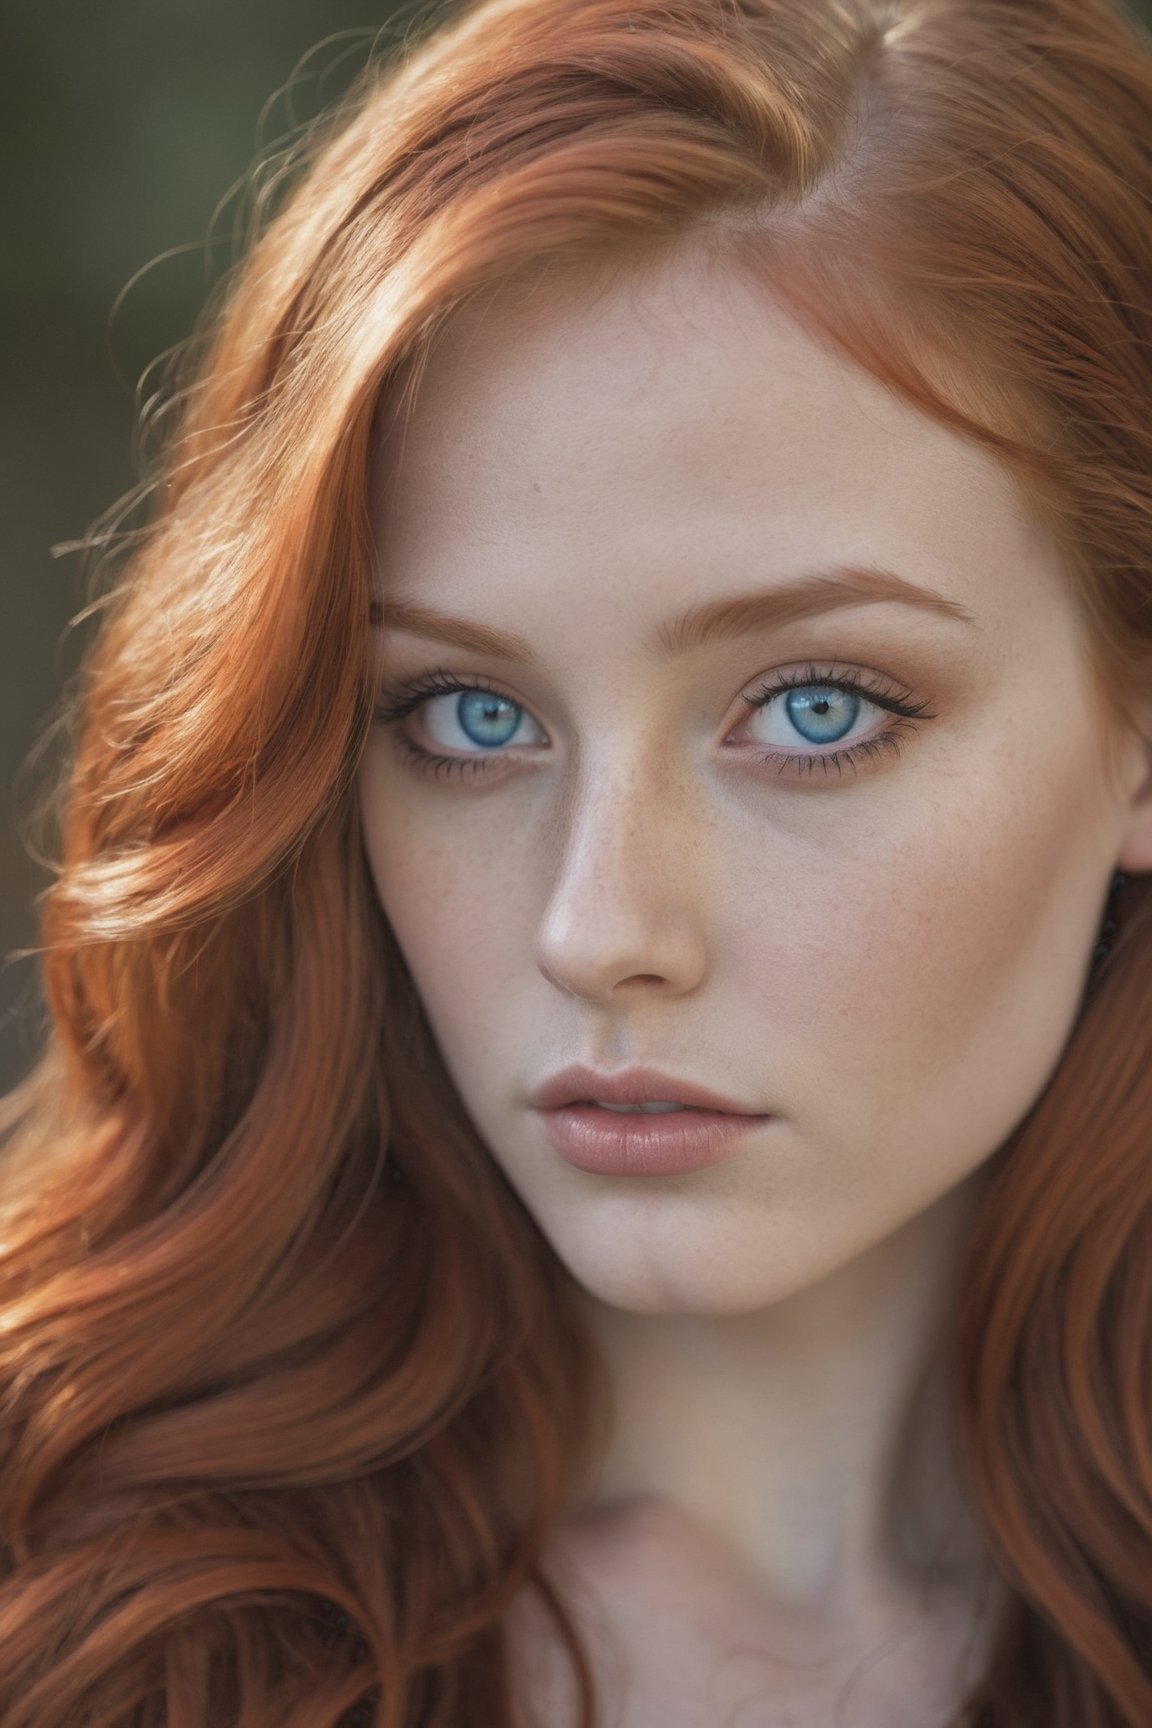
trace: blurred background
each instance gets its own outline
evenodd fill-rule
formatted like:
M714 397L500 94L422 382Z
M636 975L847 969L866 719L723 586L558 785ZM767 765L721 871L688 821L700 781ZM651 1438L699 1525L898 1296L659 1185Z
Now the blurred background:
M0 196L3 218L0 242L0 871L0 1093L22 1076L35 1056L43 1024L33 960L8 958L35 941L34 898L50 879L25 853L17 823L37 782L20 772L91 632L67 627L88 596L78 555L53 556L51 548L76 539L136 481L133 432L136 388L146 368L189 333L210 285L231 261L236 198L220 203L261 153L332 101L364 66L379 31L386 42L402 32L414 6L373 0L0 0Z
M0 254L0 498L0 1092L18 1080L34 1058L43 1025L33 960L6 958L35 940L33 901L49 877L26 856L16 819L29 797L16 778L76 662L87 633L66 628L87 598L79 558L50 550L78 538L135 480L133 431L136 385L149 364L188 334L210 285L229 262L235 200L220 204L259 154L335 98L365 64L379 32L389 42L409 27L415 8L381 0L0 0L0 113L5 134L0 166L4 240ZM1152 0L1116 0L1130 14L1152 27Z

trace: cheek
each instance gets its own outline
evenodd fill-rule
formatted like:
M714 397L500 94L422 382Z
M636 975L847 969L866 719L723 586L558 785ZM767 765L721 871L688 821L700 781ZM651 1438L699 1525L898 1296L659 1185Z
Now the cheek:
M777 951L778 973L788 981L788 1011L782 1027L777 991L760 992L764 1022L780 1028L805 1094L828 1099L821 1108L851 1121L851 1131L886 1144L956 1140L991 1151L1035 1100L1060 1056L1078 1009L1095 924L1097 883L1106 864L1107 830L1091 773L1069 774L1066 763L1059 784L1044 780L1042 796L1029 796L1015 774L993 772L957 781L920 800L916 820L881 823L847 855L833 850L792 921L773 920L788 947Z
M1107 823L1096 762L1074 735L1054 742L1039 727L1013 762L987 737L947 774L892 782L892 796L867 819L828 798L788 830L740 814L701 838L701 870L675 875L688 915L698 920L711 961L706 988L674 1009L681 1035L732 1059L732 1079L801 1116L815 1107L833 1140L849 1135L891 1145L956 1134L990 1151L1034 1099L1059 1055L1076 1012L1094 929L1096 884L1106 867ZM377 892L420 991L444 1055L461 1084L482 1096L497 1075L541 1040L544 1017L559 1007L532 958L536 919L546 894L529 814L504 802L412 792L384 763L368 764L360 785L365 842Z
M516 872L517 850L510 840L501 846L466 822L434 823L409 805L400 788L389 785L386 774L369 769L361 776L360 801L366 854L378 897L417 986L437 1038L447 1056L464 1049L481 1056L494 1026L491 1001L518 964L522 972L526 935L515 914L527 902Z

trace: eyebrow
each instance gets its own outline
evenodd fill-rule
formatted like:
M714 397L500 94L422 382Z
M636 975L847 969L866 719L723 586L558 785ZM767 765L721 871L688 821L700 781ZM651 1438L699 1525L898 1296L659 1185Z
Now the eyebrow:
M657 629L652 646L667 655L679 655L716 641L775 630L814 615L863 604L900 603L978 628L975 619L957 602L914 583L881 566L836 566L825 571L809 573L768 589L707 602L683 612ZM535 658L531 643L521 634L445 614L437 609L398 598L372 603L371 623L521 664Z

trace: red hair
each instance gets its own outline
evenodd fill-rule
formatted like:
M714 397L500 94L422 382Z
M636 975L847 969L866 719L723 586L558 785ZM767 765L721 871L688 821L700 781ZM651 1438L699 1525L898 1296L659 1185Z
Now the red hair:
M1105 0L487 0L365 80L292 165L291 189L232 285L170 422L148 523L123 558L76 696L72 761L62 791L59 871L42 907L43 972L53 1027L41 1066L8 1102L0 1265L0 1713L7 1728L331 1728L354 1704L382 1728L497 1728L518 1719L502 1630L507 1606L526 1584L543 1592L584 1676L585 1724L595 1705L578 1638L540 1563L549 1531L606 1430L607 1391L562 1267L486 1150L450 1083L365 871L352 786L370 721L368 470L378 404L409 401L438 330L471 297L578 260L627 262L705 235L895 391L998 454L1060 531L1105 696L1122 708L1147 687L1152 631L1152 51ZM1152 1701L1152 931L1138 883L1131 911L1048 1088L1003 1148L969 1254L954 1336L961 1432L974 1495L1012 1604L963 1720L1003 1728L1148 1728Z

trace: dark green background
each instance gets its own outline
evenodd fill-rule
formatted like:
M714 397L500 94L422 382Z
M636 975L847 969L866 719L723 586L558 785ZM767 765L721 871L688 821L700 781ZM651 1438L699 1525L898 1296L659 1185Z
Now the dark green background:
M32 900L47 879L26 857L16 832L14 778L75 664L83 633L65 630L85 598L77 557L52 557L50 547L80 537L96 517L133 483L134 385L147 364L188 333L211 279L228 262L233 204L226 207L213 251L204 246L216 206L260 151L333 98L363 64L378 30L394 38L397 7L386 0L0 0L0 109L6 134L0 167L0 326L4 348L0 410L0 812L0 957L33 940ZM0 1091L19 1077L35 1051L41 1020L33 962L14 959L0 973ZM1152 0L1127 0L1132 10L1152 24ZM131 278L153 260L114 314L113 305Z

